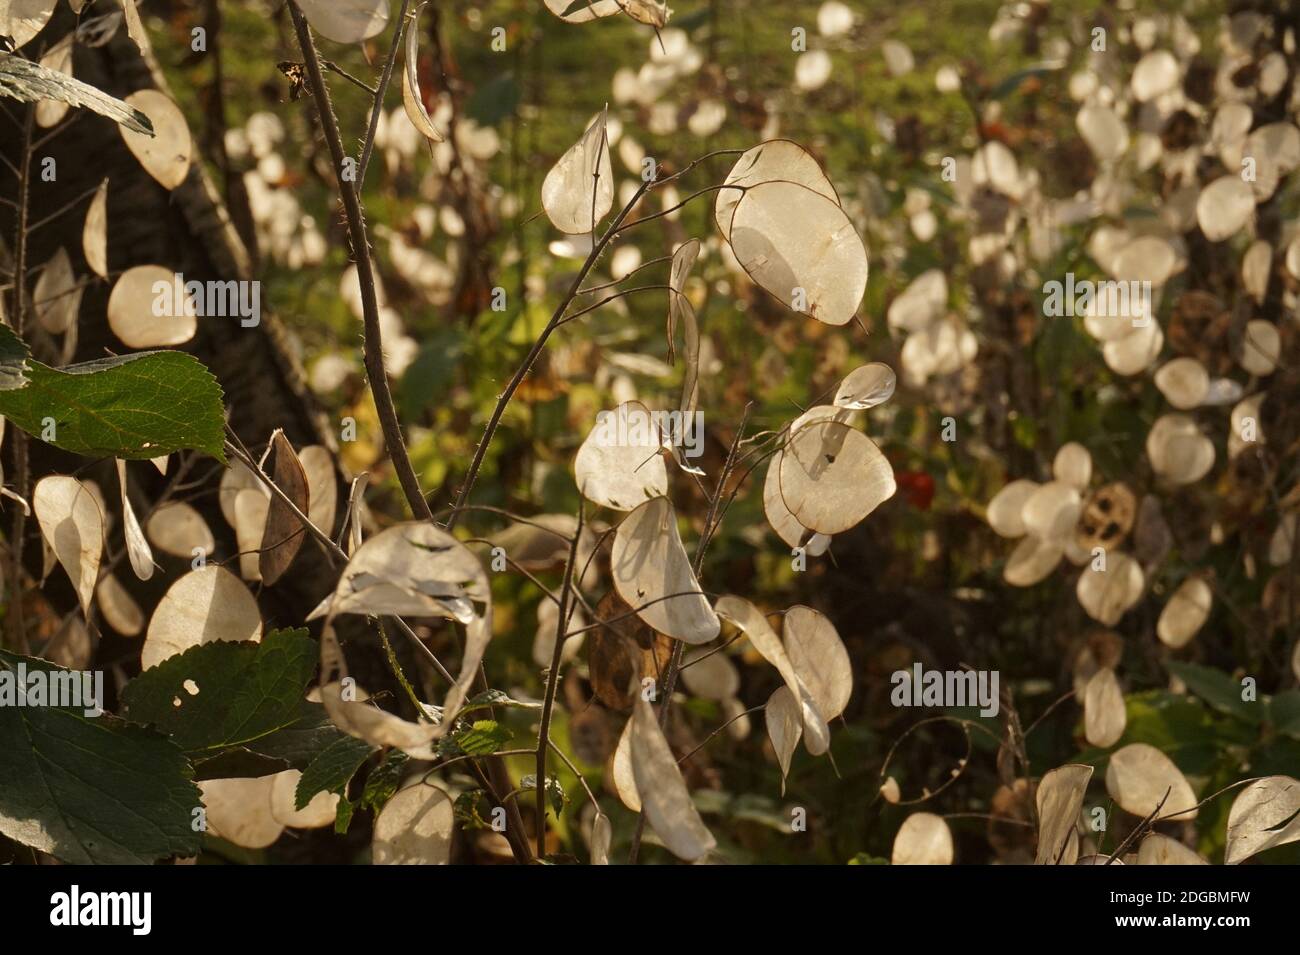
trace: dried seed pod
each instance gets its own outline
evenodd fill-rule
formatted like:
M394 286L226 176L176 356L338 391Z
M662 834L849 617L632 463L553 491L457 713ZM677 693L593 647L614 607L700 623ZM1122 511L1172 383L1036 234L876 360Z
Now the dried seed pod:
M641 680L648 678L658 681L671 655L672 647L671 640L645 624L616 592L611 590L596 606L597 619L608 624L591 630L586 646L590 680L597 699L606 706L624 712L631 711Z
M1134 493L1122 482L1115 482L1098 489L1088 500L1079 519L1076 531L1076 542L1087 551L1100 547L1110 550L1119 547L1127 537L1133 526L1137 511L1137 503Z

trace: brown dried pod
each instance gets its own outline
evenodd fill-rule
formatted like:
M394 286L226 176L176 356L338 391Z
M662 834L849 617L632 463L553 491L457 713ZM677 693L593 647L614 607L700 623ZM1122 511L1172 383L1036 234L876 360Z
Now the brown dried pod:
M635 663L631 642L625 637L602 627L593 631L587 645L589 675L596 698L608 707L626 712L631 709L634 698L633 680Z
M270 501L262 539L259 566L261 579L266 586L272 586L289 567L305 539L305 529L292 508L278 496L273 496ZM310 508L308 479L300 460L280 429L272 435L270 471L276 485L294 504L299 512L306 514Z
M1219 522L1227 526L1237 526L1250 521L1256 516L1272 506L1268 489L1275 479L1274 470L1267 448L1254 446L1250 449L1260 453L1240 453L1230 459L1226 472L1218 487L1222 503Z
M1076 542L1087 552L1099 546L1108 550L1117 548L1125 539L1132 528L1137 511L1137 503L1134 493L1122 482L1114 482L1098 489L1088 500L1080 516L1076 531Z
M657 682L671 655L671 640L643 623L615 591L611 590L596 606L597 618L609 624L593 629L587 642L589 676L597 699L610 708L625 712L632 708L641 680L649 677Z

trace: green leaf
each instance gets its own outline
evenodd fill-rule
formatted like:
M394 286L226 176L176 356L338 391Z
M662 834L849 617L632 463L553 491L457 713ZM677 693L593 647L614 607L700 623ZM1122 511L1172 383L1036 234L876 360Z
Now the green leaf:
M209 371L193 357L180 351L142 352L53 369L31 359L27 347L9 327L0 325L0 414L36 438L49 431L43 426L46 418L54 419L53 446L85 456L149 459L186 449L204 452L224 462L224 421L222 389Z
M360 802L361 806L368 807L377 814L397 790L409 758L404 752L390 748L381 764L369 773Z
M1191 692L1219 711L1254 724L1262 722L1264 715L1264 707L1258 703L1247 702L1241 699L1242 686L1220 670L1191 663L1174 661L1168 664L1168 669L1188 686Z
M272 775L293 768L287 761L263 755L245 747L235 746L222 750L213 756L202 758L191 754L196 781L236 778L251 778Z
M202 805L190 765L177 745L148 728L106 714L88 718L81 707L25 706L2 705L0 717L0 833L71 864L148 864L163 858L198 854L202 836L191 827L192 810ZM36 671L67 674L71 672L47 662L0 651L0 679L16 679L16 664L24 664L29 677Z
M336 817L334 829L336 834L342 835L347 833L355 810L355 804L346 798L346 796L342 796L339 800L336 810Z
M1111 749L1090 748L1077 755L1074 761L1091 764L1103 775L1111 750L1136 742L1148 743L1168 755L1185 774L1205 776L1211 773L1229 751L1244 754L1257 738L1257 732L1242 721L1225 717L1199 701L1184 694L1174 694L1161 689L1126 695L1127 724L1123 736Z
M304 699L298 703L292 722L274 732L244 745L229 747L209 756L192 754L197 780L268 775L292 768L303 770L322 752L340 739L348 738L329 719L322 705Z
M700 813L725 817L732 820L758 824L783 835L791 833L789 812L770 797L754 794L735 794L720 790L700 789L692 794L692 800Z
M455 818L462 828L469 829L486 829L491 828L491 824L485 817L485 812L490 806L486 798L486 793L481 789L473 789L462 793L456 798L453 808Z
M270 735L249 743L247 748L260 755L283 760L292 768L303 769L325 749L346 735L333 724L321 704L304 699L298 702L292 721Z
M568 803L569 799L558 779L548 774L545 781L545 791L552 808L558 817ZM519 788L524 791L535 790L537 785L536 780L536 774L527 774L521 777Z
M150 723L173 737L182 748L195 755L252 743L293 725L302 715L299 707L318 660L318 646L305 629L272 630L261 642L216 641L198 645L142 673L128 684L123 693L124 711L132 720Z
M343 794L348 783L359 768L375 749L368 742L345 735L318 755L303 772L295 792L295 807L300 810L306 807L313 797L321 792L326 792Z
M85 107L132 130L152 136L154 132L151 122L145 114L124 102L70 76L15 55L2 55L0 59L0 95L24 102L37 102L41 100L56 100L77 107Z
M415 358L402 374L394 390L401 418L419 418L429 410L443 405L458 379L457 375L465 360L465 332L458 330L438 330L423 341Z
M1272 697L1269 706L1269 717L1278 732L1300 739L1300 690L1293 689L1279 693Z
M28 383L27 362L30 352L25 343L6 326L0 333L0 391L8 391L25 387Z
M478 756L489 755L496 752L513 737L513 733L507 728L492 720L482 720L452 734L458 750L465 755Z

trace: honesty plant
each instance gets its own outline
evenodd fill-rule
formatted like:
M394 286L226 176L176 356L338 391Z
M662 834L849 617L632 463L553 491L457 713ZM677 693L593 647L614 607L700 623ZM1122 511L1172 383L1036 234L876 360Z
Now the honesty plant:
M0 397L7 446L4 671L59 673L113 664L110 712L0 707L0 836L67 863L158 862L231 847L272 854L287 830L364 828L373 864L440 864L470 857L636 863L652 843L686 863L742 856L745 825L804 835L812 790L879 778L829 850L857 861L947 865L962 859L984 819L991 858L1040 864L1239 862L1300 840L1292 759L1300 732L1295 376L1300 234L1294 227L1300 151L1294 33L1281 17L1242 12L1217 24L1211 49L1183 14L1123 15L1110 31L1075 12L1002 8L988 34L1045 54L1001 83L872 32L853 6L831 0L790 33L780 95L752 94L694 40L701 25L652 0L544 0L539 29L640 37L648 58L609 77L610 102L545 128L546 143L501 140L500 117L512 115L512 136L549 113L540 96L523 103L508 70L469 102L457 43L519 41L477 7L392 0L287 0L276 101L224 113L200 138L165 80L117 99L73 75L122 29L146 64L156 57L135 0L108 14L65 0L15 0L0 11L0 82L22 167L3 253ZM280 312L301 332L282 353L321 433L305 442L288 421L259 434L200 359L223 346L281 349ZM1037 650L1055 669L996 681L986 714L954 702L901 728L879 706L894 675L947 659L958 673ZM43 149L91 113L144 176L94 175L83 196L52 209L34 191ZM164 246L126 243L134 189L156 189L195 234L228 226L215 172L239 218L241 254L181 272ZM924 67L964 128L948 143L872 102L831 136L786 137L800 111L835 113L874 82L908 90ZM728 765L696 758L722 734L754 763L749 792L729 793ZM1262 646L1225 673L1217 637L1232 616ZM1015 98L1050 88L1049 131L1017 126ZM1069 714L1050 762L1025 742L1052 715ZM951 764L934 756L937 729L958 730L966 751ZM842 65L871 51L870 81L846 87ZM26 619L25 591L40 592L40 620ZM76 218L52 244L41 229ZM880 623L886 600L909 608Z

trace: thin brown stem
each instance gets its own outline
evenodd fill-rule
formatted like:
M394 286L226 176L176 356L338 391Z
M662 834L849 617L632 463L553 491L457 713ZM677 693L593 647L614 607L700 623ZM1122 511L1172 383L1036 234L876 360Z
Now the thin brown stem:
M377 96L377 90L357 77L340 67L335 63L327 59L322 59L322 66L326 69L332 72L356 86L364 90L373 97Z
M536 824L537 856L541 859L545 854L546 815L545 810L545 787L547 754L550 741L549 735L562 662L562 656L566 639L566 631L577 551L583 525L583 508L579 505L577 530L571 544L561 591L557 618L555 638L550 667L548 672L536 754L537 770Z
M24 125L24 146L19 183L19 210L15 218L14 267L15 282L11 324L16 335L22 339L25 326L25 274L26 268L32 147L35 107L28 105ZM18 590L22 577L23 551L27 512L24 507L15 507L10 539L10 555L12 559L14 597L11 601L10 633L12 645L21 653L29 652L21 595ZM28 451L27 436L21 429L13 428L14 492L23 500L28 497Z
M752 408L752 402L747 404L740 425L735 434L714 493L711 497L703 531L696 549L694 568L697 580L702 571L704 558L711 538L720 500L724 493L740 447ZM662 703L658 716L660 728L666 728L671 706L672 696L681 667L684 643L677 640L664 673ZM638 818L629 853L629 864L636 864L647 818L642 813Z
M247 450L234 442L228 441L226 445L227 453L241 461L265 487L287 507L308 533L326 552L332 561L346 564L349 559L347 553L307 516L283 490L276 485ZM435 669L449 684L455 684L455 678L411 628L406 622L396 617L389 618Z
M634 194L593 248L565 295L497 401L474 455L470 468L459 490L452 513L447 522L448 529L453 528L466 503L476 481L486 453L505 410L545 346L550 336L560 324L566 310L594 265L623 222L651 185L650 181L643 181Z
M579 290L578 295L583 296L599 291L616 286L627 280L638 273L657 264L671 261L674 256L664 255L644 262L628 272L618 279L597 285L584 288Z
M712 731L703 741L687 754L677 760L679 765L686 763L697 753L701 750L714 738L732 724L745 717L765 710L765 704L744 710L732 717Z
M558 324L563 325L598 309L611 302L637 292L652 290L666 290L673 294L677 291L669 285L661 284L638 286L609 295L597 302L584 307L569 315L564 316Z
M599 803L584 775L558 744L553 741L549 741L550 748L555 752L579 781L585 791L590 802L597 812L601 812Z
M92 187L60 207L32 223L28 227L29 232L34 232L71 210L96 193L101 188L97 185Z
M345 157L337 121L309 27L297 4L291 0L288 6L303 56L308 80L334 166L337 183L343 202L361 296L364 328L364 363L388 452L407 501L416 519L431 520L431 512L421 490L404 442L384 363L375 278L362 205L353 179L347 175Z
M387 59L377 88L372 91L374 98L371 114L360 160L357 181L358 192L364 187L365 177L372 154L384 101L390 82L398 52L407 24L410 0L402 0L401 6Z

